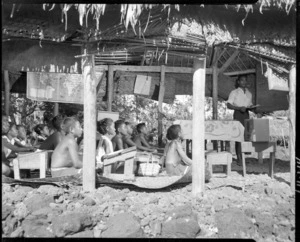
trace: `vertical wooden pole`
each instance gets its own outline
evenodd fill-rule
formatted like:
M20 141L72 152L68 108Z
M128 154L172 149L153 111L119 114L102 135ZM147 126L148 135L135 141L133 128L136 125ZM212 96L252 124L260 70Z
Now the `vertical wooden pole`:
M113 68L110 64L108 67L108 96L107 103L108 111L112 111L113 92L114 88L113 72Z
M54 114L53 112L54 116L57 116L59 113L59 103L55 102L57 103L54 103Z
M192 170L192 192L193 196L202 196L204 192L205 176L205 154L204 150L205 128L205 121L204 117L205 109L205 80L206 62L206 58L198 59L194 58L194 69L195 71L193 75L193 132L192 139L193 137L192 155L193 159Z
M289 124L290 122L289 129L289 145L290 161L291 185L291 189L294 193L295 191L295 140L296 128L295 130L296 122L296 67L297 66L293 65L290 71L289 78Z
M159 90L158 107L158 144L160 148L162 145L163 126L162 123L162 106L164 97L165 89L165 67L163 64L161 67L160 88Z
M9 75L8 70L4 70L4 76L5 92L5 111L6 115L9 115L10 97L10 88Z
M213 120L217 120L218 118L218 70L217 66L213 66L213 91L212 95L213 99L213 106L212 104L213 110Z
M83 70L84 92L84 138L83 161L83 191L93 191L95 188L95 173L96 141L96 83L94 71L93 60L94 56L86 56L84 61Z

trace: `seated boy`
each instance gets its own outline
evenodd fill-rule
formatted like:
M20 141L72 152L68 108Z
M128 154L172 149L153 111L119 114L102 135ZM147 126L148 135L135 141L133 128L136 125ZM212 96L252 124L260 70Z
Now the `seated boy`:
M49 136L46 140L42 142L39 148L39 149L44 150L54 150L56 147L60 142L65 135L65 132L62 127L63 120L63 116L61 115L56 115L52 120L52 125L55 131L54 133Z
M2 175L8 176L11 177L13 176L13 172L9 164L9 162L6 157L5 152L5 148L2 142ZM8 133L9 129L9 125L8 118L6 115L3 115L2 118L2 134L4 134Z
M116 134L112 139L113 150L116 151L124 149L124 145L123 142L122 137L127 135L126 127L125 126L125 122L122 120L117 120L115 123L115 130Z
M126 125L127 135L122 137L123 141L124 148L128 148L131 147L136 146L138 150L143 151L154 152L157 150L150 148L145 147L141 145L139 144L141 143L136 143L132 140L131 136L132 138L133 131L132 124L128 122L125 122Z
M139 123L137 126L137 130L138 134L135 136L134 141L139 151L143 151L156 152L156 150L150 146L148 142L147 143L145 136L146 138L147 133L146 124L144 123Z
M51 168L52 177L57 177L77 174L80 173L82 166L82 157L80 158L78 154L78 146L76 140L76 138L81 136L82 132L81 126L78 120L72 117L67 117L69 118L65 118L63 123L66 133L66 135L62 138L61 142L57 145L52 155Z

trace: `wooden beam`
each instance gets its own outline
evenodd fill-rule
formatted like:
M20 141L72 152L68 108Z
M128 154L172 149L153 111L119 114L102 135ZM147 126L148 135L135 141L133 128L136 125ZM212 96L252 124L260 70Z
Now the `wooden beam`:
M218 70L217 66L213 66L213 87L212 91L213 91L212 95L213 99L213 106L212 104L213 112L213 120L217 120L218 118Z
M94 56L89 57L84 57L85 59L83 69L84 91L84 138L83 161L83 191L91 191L95 190L96 180L95 166L96 148L96 83L94 69L94 62L93 60Z
M234 60L239 53L239 50L235 50L233 54L229 57L220 69L219 72L221 73L225 71Z
M114 66L110 65L108 67L108 94L107 105L108 109L106 110L111 111L112 111L113 92L114 88L114 81L113 76L114 72L113 67Z
M256 69L249 69L245 70L237 71L222 73L225 75L229 76L233 76L247 74L254 74L256 73Z
M205 178L205 153L204 149L205 131L204 117L205 107L205 81L206 59L204 58L202 59L194 59L194 69L195 71L193 77L193 131L192 138L193 142L192 151L193 162L192 165L192 192L193 196L202 196L204 192Z
M9 115L10 97L10 88L9 75L8 70L4 70L4 76L5 92L5 111L6 115Z
M165 89L165 70L166 68L163 64L161 67L161 72L160 87L159 91L158 106L158 144L160 148L162 144L162 142L163 127L162 122L162 106L164 97Z
M120 71L139 72L161 72L161 67L159 66L142 66L122 65L111 65L113 69L113 71ZM194 73L194 69L193 68L185 67L174 67L166 66L165 69L165 73L190 73L190 74ZM95 71L101 70L100 71L104 70L108 70L108 66L106 65L99 65L95 67ZM206 68L206 74L212 74L212 68Z
M213 56L211 63L210 67L211 66L217 66L220 55L221 57L220 53L221 55L220 51L220 47L214 47L214 51Z
M59 103L55 102L54 105L54 111L53 112L54 116L57 116L59 113Z
M295 191L295 142L296 128L295 130L296 124L296 67L297 66L293 65L290 71L289 78L289 125L289 144L290 164L290 169L291 179L290 181L291 189L294 193Z

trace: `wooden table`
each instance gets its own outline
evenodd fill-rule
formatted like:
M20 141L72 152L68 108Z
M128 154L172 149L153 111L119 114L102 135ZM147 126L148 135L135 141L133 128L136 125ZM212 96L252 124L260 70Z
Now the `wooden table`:
M14 176L15 179L20 179L20 169L39 169L40 171L40 178L45 178L46 176L46 171L50 166L50 157L53 151L40 151L36 152L32 152L28 153L29 152L23 153L23 152L18 154L18 157L13 160Z

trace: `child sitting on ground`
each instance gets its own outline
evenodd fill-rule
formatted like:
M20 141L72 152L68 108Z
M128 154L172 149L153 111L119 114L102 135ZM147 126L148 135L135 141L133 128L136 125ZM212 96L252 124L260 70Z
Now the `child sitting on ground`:
M49 135L49 130L48 126L41 124L39 124L35 126L33 130L34 130L35 134L33 132L35 140L34 141L33 146L38 146L43 142L46 140Z
M7 148L4 147L3 140L2 143L2 175L4 175L8 177L13 177L13 169L11 168L9 163L10 163L6 157L6 155L5 153ZM7 134L9 130L9 124L8 117L6 115L2 115L2 135L5 134Z
M82 132L81 126L78 120L72 117L65 118L63 123L66 133L66 135L62 138L61 142L57 145L52 155L51 168L52 177L57 177L77 174L80 173L82 166L82 157L79 157L78 152L78 146L76 140L76 138L81 136Z
M101 134L101 138L98 144L98 146L96 152L96 159L97 163L101 169L102 164L103 164L101 159L103 155L112 153L114 151L112 142L108 136L110 135L114 135L115 134L113 126L114 123L112 119L108 118L106 118L97 122L97 131Z
M192 164L192 160L188 157L187 156L184 151L181 142L181 137L182 139L181 129L180 125L171 125L167 131L167 139L171 142L168 142L166 146L164 151L165 163L166 171L168 175L184 175L188 171Z
M147 133L146 124L144 123L139 123L136 128L138 133L138 134L135 136L134 141L136 145L138 150L141 151L156 152L156 150L150 146L150 144L146 141L146 137Z
M28 152L36 150L32 147L27 147L23 145L19 142L14 139L18 136L18 132L14 123L9 123L9 128L7 133L2 135L2 143L4 147L4 152L5 156L7 159L16 158L18 152Z
M54 129L55 130L54 133L49 136L46 140L42 142L39 148L39 149L44 150L54 150L56 147L60 142L65 135L65 132L62 125L63 125L63 121L64 117L61 115L57 115L51 120L52 124L52 126Z
M123 142L124 148L128 148L131 147L136 146L139 151L145 151L152 152L156 152L156 150L151 148L148 148L134 142L131 137L132 137L133 133L133 125L129 122L125 122L126 126L127 134L126 136L123 136Z
M26 129L24 125L17 125L16 128L17 126L18 135L15 139L15 141L19 142L19 143L25 147L32 147L32 146L28 138L27 137L27 133Z
M116 151L124 149L124 145L123 142L122 137L127 135L127 131L126 129L125 122L122 120L117 120L115 123L115 129L116 135L112 138L111 142L112 141L114 151Z

